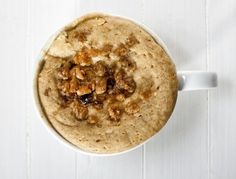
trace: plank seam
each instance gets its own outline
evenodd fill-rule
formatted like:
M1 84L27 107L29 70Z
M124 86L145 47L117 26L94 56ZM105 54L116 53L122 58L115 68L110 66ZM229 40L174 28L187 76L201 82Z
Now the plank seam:
M26 139L26 167L27 165L26 174L26 178L29 179L31 178L31 156L30 131L30 105L29 103L31 91L30 90L31 83L26 83L26 122L26 126L25 131L26 129L25 135ZM26 8L26 53L26 74L25 72L26 78L25 76L26 81L31 81L30 76L30 56L32 52L32 48L30 48L30 24L31 21L30 16L30 9L31 7L30 0L26 0L27 7Z
M211 172L210 174L211 166L211 149L210 151L211 143L211 129L210 125L211 125L210 119L209 106L210 105L209 100L209 90L207 93L207 125L207 139L208 143L207 148L207 160L208 170L207 168L208 175L208 179L211 179ZM206 67L207 69L205 70L209 71L209 21L208 0L205 0L205 13L206 37Z

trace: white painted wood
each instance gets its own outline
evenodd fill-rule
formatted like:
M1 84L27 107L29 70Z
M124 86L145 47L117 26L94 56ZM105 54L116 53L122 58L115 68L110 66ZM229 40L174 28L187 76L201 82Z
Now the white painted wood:
M143 174L142 166L142 147L136 150L121 156L109 157L85 157L82 155L78 154L77 165L77 178L91 179L95 178L108 179L112 178L113 179L126 179L133 178L138 179L142 178ZM128 17L133 18L138 21L141 21L143 17L142 0L117 1L97 0L91 0L89 1L80 1L76 6L76 15L79 16L88 12L104 12L111 13L117 15L127 16Z
M208 176L208 129L207 98L207 92L201 91L194 92L180 92L178 98L175 111L168 123L160 133L154 137L152 141L146 145L145 173L145 177L149 179L160 178L167 179L171 178L192 179L197 179L201 178L206 179ZM205 70L207 62L206 59L206 45L205 1L189 1L181 0L177 1L165 0L154 1L154 0L144 4L145 22L165 41L176 64L177 70Z
M0 1L0 18L1 26L0 30L1 38L0 42L1 62L0 79L1 83L0 96L1 102L0 109L1 113L0 124L0 178L9 179L26 178L27 173L26 146L25 134L26 124L26 114L25 112L26 108L25 104L26 96L25 85L26 87L26 69L25 65L26 51L26 12L26 0L21 1L13 0L11 1Z
M210 131L210 178L215 179L220 179L224 178L231 179L236 179L236 172L235 168L236 160L236 122L235 118L236 104L236 82L235 78L236 72L236 56L235 52L236 46L236 1L232 0L227 0L223 2L219 0L208 0L208 13L209 19L208 23L209 45L209 69L217 72L219 76L219 86L216 90L209 92L209 117L211 126Z
M29 114L28 118L29 142L28 156L29 166L29 178L39 179L46 178L58 179L63 178L69 178L76 179L76 154L72 151L62 145L62 144L55 140L53 136L45 129L40 120L36 114L33 105L32 98L28 97L28 110ZM32 83L32 75L35 68L34 68L37 61L37 57L42 47L50 36L56 31L64 25L69 22L74 18L74 0L60 0L62 1L53 0L49 1L45 0L39 1L29 1L28 23L28 27L29 45L28 52L29 56L28 61L28 67L29 73L28 79L30 83L28 87L31 91Z
M6 1L0 0L1 39L0 43L2 67L0 71L1 90L0 97L2 101L0 106L2 114L0 132L0 179L28 178L39 179L43 178L102 179L123 179L134 178L151 179L158 178L167 179L171 178L176 179L220 179L224 178L231 179L236 178L235 162L236 158L236 129L236 123L234 115L236 96L235 89L236 57L234 53L236 45L236 15L235 11L236 1L232 0L221 1L217 0L181 0L177 1L165 0L116 0L112 1L100 0L88 0L84 1L72 0L46 0L34 1L26 0L20 1L12 0ZM179 70L205 70L216 71L219 76L219 88L211 91L181 92L178 99L175 111L164 129L145 146L126 154L112 157L91 157L71 151L55 140L42 125L34 110L31 94L32 78L37 56L41 48L51 34L68 22L81 15L91 11L101 11L130 17L145 24L155 31L166 42Z

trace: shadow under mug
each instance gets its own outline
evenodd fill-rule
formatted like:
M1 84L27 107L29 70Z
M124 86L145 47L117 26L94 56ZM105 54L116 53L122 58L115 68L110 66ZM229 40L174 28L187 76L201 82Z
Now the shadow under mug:
M107 154L107 153L102 154L98 153L94 153L89 151L86 151L74 145L65 139L58 133L56 131L52 126L46 117L42 108L41 105L38 93L37 81L38 75L41 69L43 61L42 60L44 55L47 51L53 41L64 28L54 33L42 49L38 59L39 63L37 63L36 69L34 72L33 92L33 96L37 113L38 113L43 124L54 137L66 146L73 150L84 154L96 156L112 156L129 152L139 147L147 142L158 133L158 132L153 136L146 140L142 143L127 150L120 152ZM177 74L179 85L178 90L183 91L200 90L213 88L217 86L217 74L213 72L197 71L178 71ZM165 44L160 37L155 34L154 32L144 25L136 22L129 18L115 15L116 16L128 20L141 27L146 31L161 45L172 60L174 62L168 49ZM100 13L93 13L91 14L87 14L81 17L82 18L88 15L96 14L99 15L107 15Z

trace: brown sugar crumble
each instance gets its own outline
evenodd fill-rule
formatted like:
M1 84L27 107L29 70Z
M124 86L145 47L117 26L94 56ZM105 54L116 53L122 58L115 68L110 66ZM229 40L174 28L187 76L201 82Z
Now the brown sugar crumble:
M127 72L134 72L137 68L134 60L130 59L129 54L130 48L139 42L132 33L127 39L125 43L120 44L116 49L110 44L106 44L100 49L83 47L76 55L66 60L57 70L55 76L56 85L61 98L61 102L62 106L71 108L74 116L79 120L87 120L87 124L96 124L99 119L95 116L89 116L89 106L91 106L98 110L104 108L104 101L108 102L106 109L111 121L119 121L123 113L132 114L139 111L139 106L136 104L129 104L126 108L122 103L125 99L130 97L135 91L136 87L136 83L131 75L128 75ZM110 54L108 53L113 53L119 57L120 59L109 64L102 60L93 63L92 57ZM73 34L81 40L84 40L86 34L82 33L80 34Z

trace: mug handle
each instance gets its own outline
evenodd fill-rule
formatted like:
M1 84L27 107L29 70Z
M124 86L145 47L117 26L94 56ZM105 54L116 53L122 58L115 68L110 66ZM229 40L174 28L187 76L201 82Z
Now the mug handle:
M193 71L179 71L178 73L177 71L178 82L179 80L179 85L178 90L180 91L184 91L201 90L208 89L212 88L217 87L217 74L214 72Z

